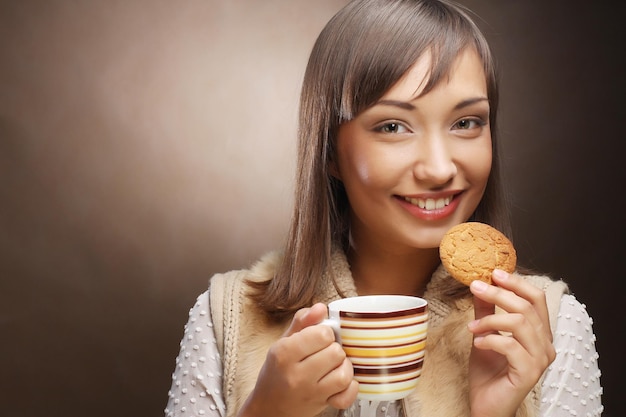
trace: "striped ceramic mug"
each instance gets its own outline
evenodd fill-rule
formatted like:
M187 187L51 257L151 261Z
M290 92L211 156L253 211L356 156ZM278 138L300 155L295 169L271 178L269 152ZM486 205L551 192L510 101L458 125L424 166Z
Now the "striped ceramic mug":
M337 338L353 365L355 378L359 383L358 398L374 401L390 401L404 398L416 387L423 363L428 324L427 301L417 297L397 295L374 295L344 298L328 304L329 318L323 323L333 327Z

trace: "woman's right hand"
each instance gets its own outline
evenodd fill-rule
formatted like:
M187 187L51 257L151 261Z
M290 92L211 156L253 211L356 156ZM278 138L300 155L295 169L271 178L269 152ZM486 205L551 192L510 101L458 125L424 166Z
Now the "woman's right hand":
M355 401L359 385L353 378L353 368L340 345L335 340L333 330L327 325L317 325L326 317L327 309L324 304L318 303L311 307L299 310L295 315L290 326L283 336L271 346L257 380L256 385L239 414L239 417L268 416L282 417L303 416L315 416L324 410L328 405L340 409L346 409Z

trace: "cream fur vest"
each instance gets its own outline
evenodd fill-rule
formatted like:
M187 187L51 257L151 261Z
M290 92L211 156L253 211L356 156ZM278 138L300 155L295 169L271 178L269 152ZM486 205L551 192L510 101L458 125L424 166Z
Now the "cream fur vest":
M277 325L269 321L246 295L245 279L258 281L272 278L281 255L272 252L250 269L215 275L210 282L210 304L215 333L223 365L223 389L228 417L234 417L254 387L270 345L282 335L289 323ZM471 345L471 334L465 326L473 319L473 307L471 297L455 299L445 296L450 287L460 285L440 267L433 275L423 296L429 301L430 318L426 357L417 389L403 401L406 417L469 417L468 385L467 381L468 361ZM342 252L335 252L330 266L335 277L335 285L328 273L318 289L315 302L328 303L340 297L337 289L348 297L357 295L348 264ZM562 294L568 290L564 283L540 276L525 276L527 280L545 291L550 312L551 327L554 328ZM518 410L516 417L534 417L538 415L541 380ZM341 411L329 408L318 417L341 416Z

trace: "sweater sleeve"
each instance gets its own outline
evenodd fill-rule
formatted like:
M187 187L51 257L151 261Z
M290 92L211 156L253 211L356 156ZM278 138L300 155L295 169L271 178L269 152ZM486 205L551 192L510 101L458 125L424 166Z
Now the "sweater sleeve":
M168 402L164 412L166 417L192 416L199 417L224 417L226 413L221 389L222 385L222 365L215 338L209 305L209 294L208 289L198 297L194 306L190 309L188 321L184 328L184 333L180 345L180 349L172 376L172 384L168 394Z
M591 417L600 416L603 410L601 401L602 389L600 383L600 372L598 364L598 356L595 346L595 337L592 327L593 323L584 306L572 295L562 295L553 341L557 355L555 360L548 368L542 387L541 416L546 417Z

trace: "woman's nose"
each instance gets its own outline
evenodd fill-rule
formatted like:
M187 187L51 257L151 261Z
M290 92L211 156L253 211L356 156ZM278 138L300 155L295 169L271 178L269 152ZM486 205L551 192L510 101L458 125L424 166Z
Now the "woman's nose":
M431 183L433 185L442 185L447 183L457 175L457 167L444 138L431 138L421 141L417 151L414 169L414 175L419 181Z

